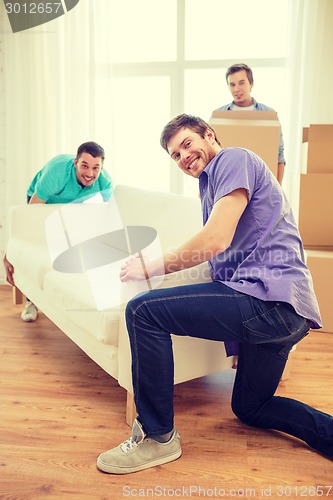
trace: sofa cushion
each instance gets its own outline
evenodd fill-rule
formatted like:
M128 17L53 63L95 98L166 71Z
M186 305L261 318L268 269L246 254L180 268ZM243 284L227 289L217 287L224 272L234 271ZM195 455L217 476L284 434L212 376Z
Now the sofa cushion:
M87 275L83 273L62 273L55 271L51 271L46 275L44 283L44 291L57 309L63 311L64 315L68 316L73 322L94 336L101 342L107 344L118 345L118 331L119 315L123 313L121 307L108 310L97 310L92 292L89 283Z
M177 247L196 234L202 228L202 217L199 199L187 197L170 193L157 192L118 185L115 190L114 194L119 212L124 225L139 225L149 226L155 229L159 238L163 253Z

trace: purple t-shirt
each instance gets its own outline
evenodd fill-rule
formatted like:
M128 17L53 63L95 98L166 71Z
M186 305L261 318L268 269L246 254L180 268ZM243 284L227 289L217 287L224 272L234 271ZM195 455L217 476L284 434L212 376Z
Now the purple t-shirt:
M239 188L246 188L248 195L248 204L239 221L230 248L209 261L212 279L222 282L233 289L265 301L280 301L290 303L298 314L311 321L311 328L321 328L321 319L317 300L314 293L311 275L305 263L304 252L299 232L287 199L279 184L262 159L252 152L242 148L225 148L215 156L200 175L199 183L204 225L209 217L214 204L224 196Z

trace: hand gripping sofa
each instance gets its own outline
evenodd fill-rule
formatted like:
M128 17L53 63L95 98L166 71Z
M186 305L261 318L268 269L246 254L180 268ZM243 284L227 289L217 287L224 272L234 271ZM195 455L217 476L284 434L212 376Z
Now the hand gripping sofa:
M124 316L125 303L137 293L154 288L196 283L210 280L207 264L202 264L190 269L142 282L121 283L119 279L120 266L129 254L138 253L142 258L159 256L164 252L177 247L202 227L200 200L172 194L156 192L120 185L115 188L111 203L87 203L60 205L30 205L11 207L9 214L9 237L7 249L7 258L15 267L16 303L22 294L28 296L40 310L93 360L128 391L126 421L131 426L135 414L131 376L131 357ZM173 336L173 346L175 362L175 384L230 368L236 363L234 357L227 357L223 343L188 337Z

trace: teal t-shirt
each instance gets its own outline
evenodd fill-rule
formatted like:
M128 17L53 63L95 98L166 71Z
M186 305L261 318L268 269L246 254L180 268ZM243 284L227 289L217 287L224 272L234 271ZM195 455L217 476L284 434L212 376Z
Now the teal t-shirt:
M98 193L100 193L104 201L110 200L112 190L112 183L110 175L103 169L98 178L91 186L81 186L77 181L74 163L75 155L60 154L49 161L34 177L27 191L27 195L31 197L35 193L37 197L49 204L59 204L68 203L76 201L83 201L94 196Z

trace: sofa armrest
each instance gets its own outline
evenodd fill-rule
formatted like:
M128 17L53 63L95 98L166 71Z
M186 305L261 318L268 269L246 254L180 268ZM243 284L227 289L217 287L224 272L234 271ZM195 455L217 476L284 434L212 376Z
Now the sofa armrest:
M58 209L59 205L34 204L30 205L16 206L10 207L8 215L9 221L9 238L15 238L37 244L46 247L47 243L45 233L45 222L48 216L54 211Z

